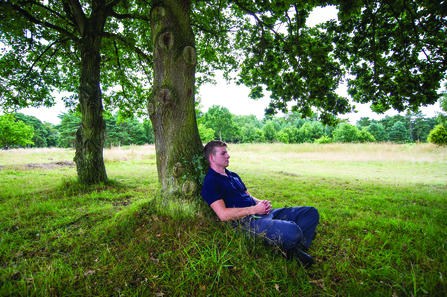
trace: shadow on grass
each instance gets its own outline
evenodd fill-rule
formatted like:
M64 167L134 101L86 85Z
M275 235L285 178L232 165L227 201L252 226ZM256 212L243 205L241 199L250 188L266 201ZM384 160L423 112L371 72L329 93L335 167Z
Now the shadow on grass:
M91 187L80 186L75 182L69 181L45 195L35 194L8 201L3 206L0 264L0 295L105 296L234 296L249 295L272 296L318 296L322 295L361 296L414 296L419 295L444 296L447 292L445 280L446 262L444 227L438 223L445 222L445 203L439 195L429 196L424 192L407 194L414 189L391 189L376 187L371 191L355 194L357 191L346 192L348 187L329 182L318 187L319 194L326 194L326 198L311 198L319 204L321 220L317 229L319 234L311 246L310 253L317 263L309 270L302 269L298 263L286 261L278 249L266 247L261 241L242 236L222 223L194 212L180 216L181 211L171 211L175 204L161 208L155 202L156 195L139 192L135 189L115 183ZM132 203L119 204L129 198ZM335 194L324 191L331 187ZM310 188L306 193L313 194Z

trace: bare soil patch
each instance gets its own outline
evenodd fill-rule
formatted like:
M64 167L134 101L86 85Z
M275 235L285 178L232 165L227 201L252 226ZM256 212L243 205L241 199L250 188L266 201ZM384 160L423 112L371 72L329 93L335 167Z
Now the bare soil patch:
M58 162L44 163L31 163L20 165L0 166L0 169L4 168L8 168L18 170L39 169L53 169L67 166L70 168L75 168L76 165L74 161L56 161Z
M67 166L71 168L73 168L77 165L73 162L75 161L57 161L59 162L43 163L29 163L24 165L27 167L33 169L41 168L50 169L54 169L54 168Z

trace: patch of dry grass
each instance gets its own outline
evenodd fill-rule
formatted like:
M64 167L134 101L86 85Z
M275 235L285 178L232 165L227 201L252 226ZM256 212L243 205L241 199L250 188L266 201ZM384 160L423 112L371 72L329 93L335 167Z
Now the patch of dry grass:
M270 144L263 143L261 144L229 144L230 154L240 156L258 154L272 160L279 159L285 159L313 161L365 162L403 162L407 163L422 162L447 162L447 147L441 147L430 144L423 144L403 145L388 143L347 144L343 143L322 144L284 144L280 143ZM0 165L22 165L32 163L52 163L66 161L72 161L75 153L74 149L48 148L33 148L31 149L15 149L4 151L0 151ZM155 159L155 145L146 145L142 146L129 146L105 148L103 152L105 162L119 162L133 160L142 160Z
M21 149L1 150L0 153L0 166L8 165L12 166L17 165L21 165L33 163L50 163L66 161L73 161L74 152L76 152L72 149L52 148L33 148L29 149L19 148Z
M108 149L104 149L103 155L105 162L119 162L133 160L142 160L155 159L155 145L146 144L142 146L136 146L134 145L122 147L113 147Z
M347 144L336 143L327 145L313 144L229 144L230 157L230 169L237 172L250 174L254 172L261 174L268 172L285 172L297 175L311 176L323 178L330 176L351 180L355 182L359 180L376 184L398 185L407 184L431 184L444 187L447 185L447 174L445 169L447 164L447 148L439 147L429 144L401 145L387 143L379 144Z
M313 144L309 143L299 144L281 144L283 143L267 144L233 144L229 145L230 153L255 153L266 154L271 158L304 159L302 160L325 161L356 162L447 162L447 147L441 147L431 144L416 144L406 145L387 143L351 143Z
M29 169L29 164L52 164L64 162L72 162L76 151L72 149L56 148L32 148L28 149L20 148L21 149L1 150L0 153L0 166L8 166L23 170ZM104 162L118 162L134 160L142 160L155 159L155 146L147 144L143 146L130 146L106 148L103 151Z

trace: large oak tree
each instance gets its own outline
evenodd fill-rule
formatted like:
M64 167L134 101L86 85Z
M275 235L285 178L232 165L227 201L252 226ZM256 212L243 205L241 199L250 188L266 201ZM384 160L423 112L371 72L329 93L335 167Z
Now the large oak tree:
M67 91L74 95L63 98L67 106L82 112L82 122L77 132L75 161L77 165L78 179L81 183L90 184L108 181L102 155L105 125L103 117L103 103L112 108L117 107L129 111L135 106L141 105L149 91L150 79L143 80L139 77L146 69L150 77L152 58L148 56L152 48L149 37L145 38L149 20L144 12L141 16L135 16L131 25L125 22L130 16L129 2L118 0L109 2L104 0L86 1L71 0L73 1L1 1L1 41L5 47L0 62L5 71L2 76L0 101L4 109L31 106L51 106L53 102L52 90ZM103 95L101 88L107 90L115 86L120 87ZM132 39L132 34L142 36Z
M401 111L435 103L439 97L437 90L446 73L446 3L426 0L418 1L336 1L271 1L225 0L206 1L178 0L91 1L65 0L43 2L10 0L1 2L1 40L6 46L0 62L6 73L2 74L1 99L2 106L52 105L51 89L77 91L77 100L66 98L67 104L79 104L82 114L82 124L77 134L76 158L79 181L86 183L105 181L106 175L102 155L104 129L103 104L108 108L118 107L129 112L146 105L154 130L159 178L164 192L182 196L196 196L205 168L201 152L202 147L195 118L194 101L197 86L208 80L213 69L224 69L227 79L232 71L237 72L237 82L249 86L254 99L263 96L264 89L270 91L272 100L267 112L286 111L290 101L294 102L292 109L306 116L312 115L312 107L316 108L325 123L335 122L335 116L352 111L349 101L334 92L345 78L354 102L364 103L371 102L373 111L382 112L391 108ZM306 27L306 19L314 7L336 5L339 9L339 18L313 28Z

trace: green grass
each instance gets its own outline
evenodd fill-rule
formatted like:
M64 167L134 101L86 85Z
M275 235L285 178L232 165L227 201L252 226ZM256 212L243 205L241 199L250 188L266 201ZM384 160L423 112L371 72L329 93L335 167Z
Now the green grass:
M104 152L110 184L87 187L77 185L75 169L68 166L29 167L25 164L46 164L72 160L73 150L13 150L0 152L0 296L245 296L443 296L447 295L447 169L447 149L428 145L363 145L359 144L303 145L230 145L230 169L239 173L254 197L272 200L274 207L308 205L318 207L321 217L317 236L309 251L317 263L306 271L295 262L286 261L278 250L236 233L224 224L198 215L172 216L157 211L153 201L158 187L154 146L116 148Z

